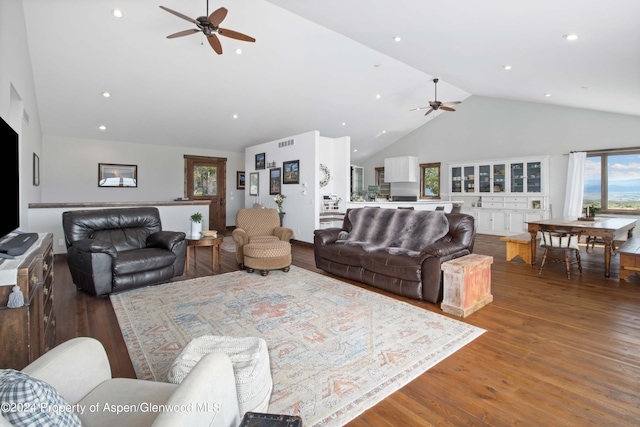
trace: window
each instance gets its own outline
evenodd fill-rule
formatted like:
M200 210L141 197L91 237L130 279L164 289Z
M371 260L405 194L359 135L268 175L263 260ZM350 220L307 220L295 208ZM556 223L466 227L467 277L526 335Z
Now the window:
M640 148L622 150L609 150L605 152L589 152L586 159L583 207L595 208L601 212L614 213L631 213L636 214L640 213Z
M440 199L440 162L436 163L432 163L420 164L420 188L421 190L420 199Z

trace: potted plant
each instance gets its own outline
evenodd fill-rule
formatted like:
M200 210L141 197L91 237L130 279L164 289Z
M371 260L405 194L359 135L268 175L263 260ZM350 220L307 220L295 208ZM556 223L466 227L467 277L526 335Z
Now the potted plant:
M191 226L191 236L194 237L199 237L200 233L202 229L202 215L200 212L196 212L190 216Z
M283 203L286 196L285 196L281 194L277 194L274 198L275 203L276 202L279 215L280 219L280 225L282 228L283 224L283 219L285 214L283 210Z
M595 216L600 210L600 206L590 205L587 208L587 217L595 217Z

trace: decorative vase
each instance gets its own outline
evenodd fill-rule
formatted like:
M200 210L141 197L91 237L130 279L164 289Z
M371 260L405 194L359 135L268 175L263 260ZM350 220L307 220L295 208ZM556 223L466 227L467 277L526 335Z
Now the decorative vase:
M283 224L283 220L285 214L287 214L283 212L279 212L280 221L280 225L282 228Z
M191 225L191 233L190 233L192 238L199 238L202 230L202 223L200 222L193 222L192 220Z

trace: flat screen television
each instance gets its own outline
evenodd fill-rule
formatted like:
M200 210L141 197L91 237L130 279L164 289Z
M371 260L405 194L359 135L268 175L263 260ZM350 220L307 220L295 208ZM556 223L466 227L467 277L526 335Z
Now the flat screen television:
M2 192L3 196L3 219L0 220L0 239L17 229L20 225L19 175L19 141L18 134L0 116L0 153L2 153L0 164L0 180L3 188Z

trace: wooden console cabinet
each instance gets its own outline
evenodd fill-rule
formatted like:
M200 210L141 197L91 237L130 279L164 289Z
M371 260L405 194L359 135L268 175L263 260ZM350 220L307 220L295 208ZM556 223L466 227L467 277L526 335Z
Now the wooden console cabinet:
M25 306L18 308L7 308L7 302L13 286L0 286L0 341L3 347L0 356L0 368L8 368L20 370L54 346L55 338L55 328L53 258L53 236L50 232L37 242L38 246L29 252L17 270L16 284L20 287L25 299Z

